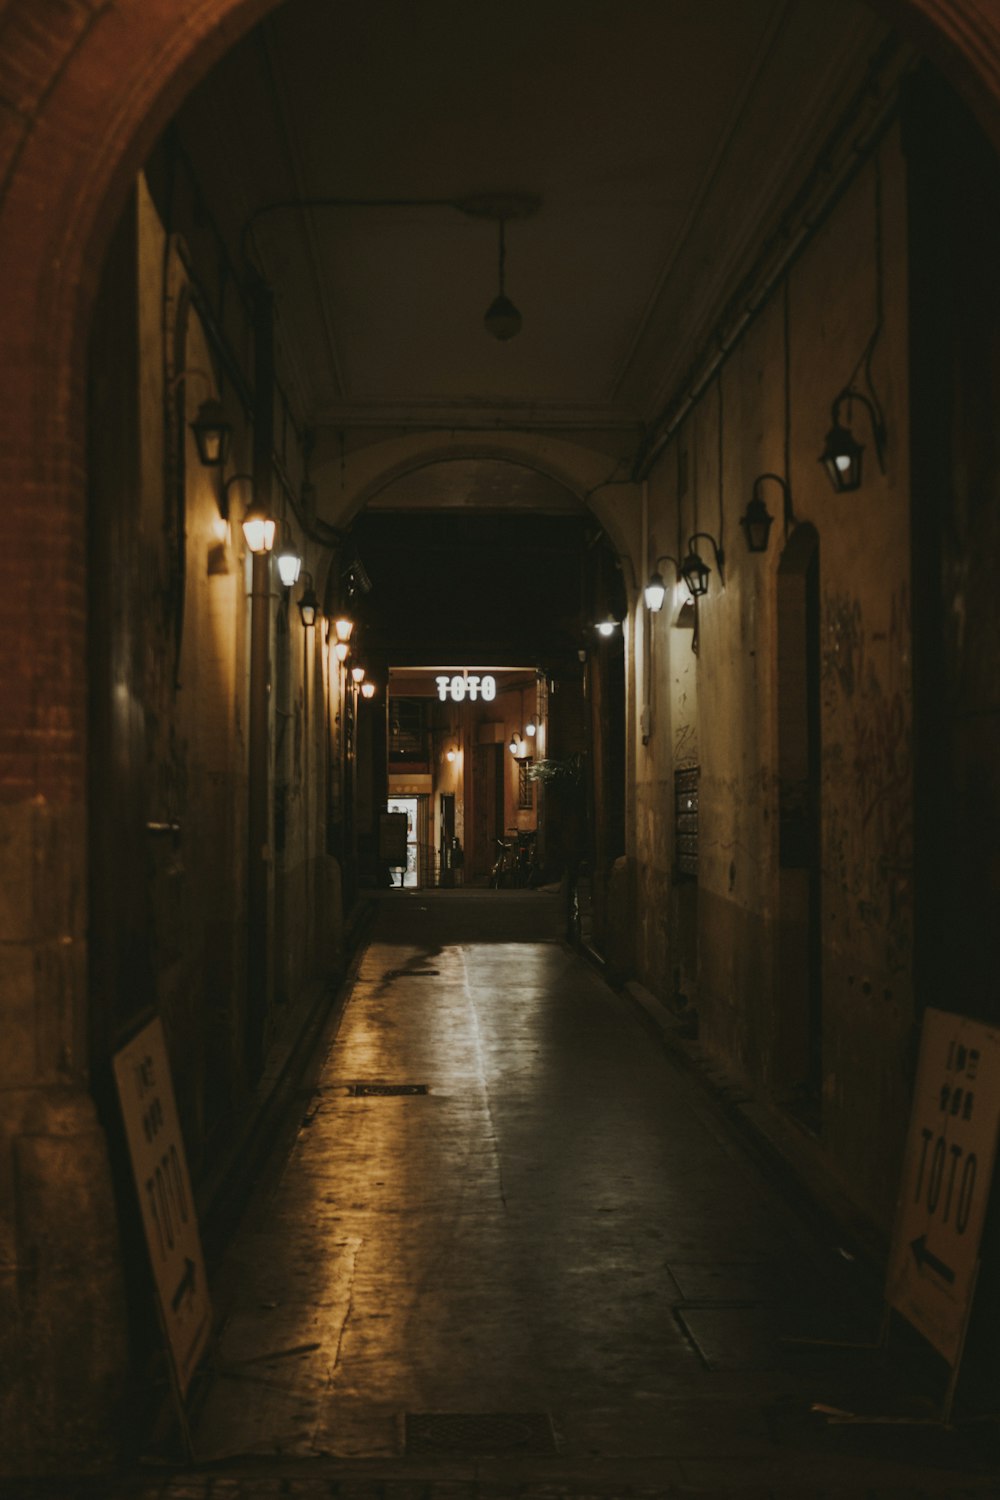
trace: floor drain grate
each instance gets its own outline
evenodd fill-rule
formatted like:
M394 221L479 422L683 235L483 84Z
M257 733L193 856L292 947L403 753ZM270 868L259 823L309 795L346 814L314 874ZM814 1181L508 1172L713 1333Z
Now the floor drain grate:
M427 1095L430 1087L426 1084L411 1084L365 1083L360 1082L349 1085L348 1090L349 1097L380 1097L413 1096Z
M496 1456L514 1453L539 1456L555 1454L556 1448L550 1417L545 1413L407 1413L405 1419L406 1454L425 1454L442 1452Z

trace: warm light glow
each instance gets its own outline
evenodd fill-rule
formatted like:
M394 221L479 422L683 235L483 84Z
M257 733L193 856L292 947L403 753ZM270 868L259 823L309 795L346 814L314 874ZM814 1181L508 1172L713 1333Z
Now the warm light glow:
M446 760L450 763L455 761L456 757L456 753L454 749L449 749L446 753Z
M662 575L657 571L652 574L644 590L646 607L652 612L658 612L662 610L666 595L666 586Z
M365 668L362 666L354 666L351 670L351 675L354 682L359 685L364 681L365 675Z
M269 517L263 509L255 505L249 509L242 524L246 543L251 552L257 555L270 552L273 546L276 524L273 518Z
M361 694L366 699L370 699L374 697L376 689L374 683L370 681L364 681L361 686Z
M292 587L298 579L301 568L301 558L294 552L286 549L277 555L277 563L279 574L282 584L286 587Z
M334 628L339 642L349 642L354 626L354 622L346 616L341 616L334 621Z
M603 638L610 638L618 627L618 622L609 616L606 620L599 622L596 627L597 631Z
M337 641L334 646L334 653L339 663L344 663L349 655L349 648L346 642L341 641Z
M534 720L529 720L525 727L525 734L530 737L534 737L537 732L537 726Z

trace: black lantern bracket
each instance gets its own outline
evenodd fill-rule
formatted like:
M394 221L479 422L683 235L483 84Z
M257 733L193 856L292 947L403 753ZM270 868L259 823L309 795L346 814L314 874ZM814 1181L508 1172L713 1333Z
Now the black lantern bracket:
M303 591L297 603L303 626L307 628L315 625L316 619L319 612L319 601L315 592L313 576L308 570L302 570L300 574L300 580L303 584Z
M767 551L771 526L774 519L768 511L762 492L763 485L769 481L778 485L781 490L783 519L786 536L794 524L790 489L786 480L775 472L767 471L757 476L753 482L751 498L739 523L746 537L748 549L751 553L762 553Z
M220 399L215 393L216 387L212 376L200 366L179 370L167 384L165 394L169 400L181 385L196 379L203 382L209 393L200 403L196 417L188 423L194 437L200 461L204 467L223 468L228 457L233 428Z
M711 545L720 580L724 588L725 584L724 568L725 558L723 549L711 534L706 532L696 532L688 539L688 554L681 566L680 573L694 598L703 597L707 592L710 569L700 556L695 545L698 540L704 539Z
M854 435L852 429L841 422L841 409L846 402L848 408L857 401L868 413L879 471L885 473L886 426L879 402L868 397L854 387L850 386L843 389L834 400L831 407L831 425L820 460L826 469L836 491L843 492L859 489L861 483L863 446Z

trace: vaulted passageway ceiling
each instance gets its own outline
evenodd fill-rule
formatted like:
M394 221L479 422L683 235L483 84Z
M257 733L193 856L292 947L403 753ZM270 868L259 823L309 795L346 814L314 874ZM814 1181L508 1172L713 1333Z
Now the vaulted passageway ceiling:
M404 0L289 0L234 50L189 99L176 126L212 209L234 248L243 243L275 289L283 350L304 421L322 430L512 427L637 432L661 409L759 245L775 226L888 33L872 11L849 0L513 0L501 7L440 0L429 8ZM540 207L507 227L507 291L524 316L520 336L501 344L484 331L482 316L497 291L497 225L446 204L465 195L498 190L537 194ZM297 207L304 199L446 199L442 207Z

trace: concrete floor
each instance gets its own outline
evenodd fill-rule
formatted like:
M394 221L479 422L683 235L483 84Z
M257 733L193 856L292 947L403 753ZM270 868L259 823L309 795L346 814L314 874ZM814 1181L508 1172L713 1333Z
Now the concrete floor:
M944 1386L939 1371L899 1345L895 1356L782 1341L790 1336L865 1340L877 1332L879 1301L873 1281L816 1234L697 1080L673 1061L644 1012L559 941L562 911L555 895L387 892L339 1021L301 1098L294 1142L271 1165L215 1280L214 1301L225 1317L217 1365L195 1425L198 1473L147 1478L131 1494L146 1496L540 1496L998 1494L994 1427L829 1425L809 1410L815 1401L873 1414L928 1411ZM426 1095L354 1097L351 1085L427 1085Z

